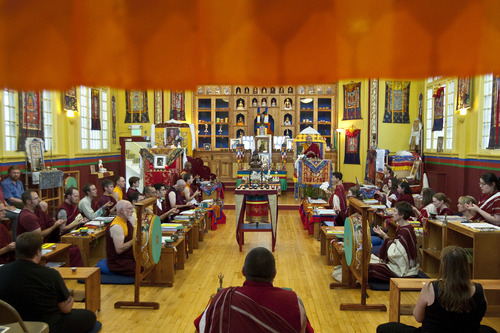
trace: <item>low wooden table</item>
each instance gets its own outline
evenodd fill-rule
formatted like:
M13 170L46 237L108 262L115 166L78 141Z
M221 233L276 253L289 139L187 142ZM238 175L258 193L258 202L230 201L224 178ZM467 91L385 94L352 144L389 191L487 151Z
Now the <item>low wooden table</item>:
M61 242L76 245L79 249L81 253L82 257L83 265L87 267L95 265L99 259L106 258L106 238L104 237L106 233L106 229L99 230L95 229L93 236L84 236L69 234L65 235L61 237Z
M101 281L100 283L101 275L100 268L96 267L77 267L76 271L72 271L72 268L68 267L58 267L60 268L55 268L61 275L63 279L68 279L85 280L85 309L95 312L101 310Z
M70 256L69 249L71 245L72 244L56 243L54 244L56 248L47 253L42 255L41 260L39 264L43 266L46 266L47 262L62 262L66 263L62 266L69 267L70 265Z
M420 291L425 283L429 283L434 280L430 279L410 278L390 278L389 313L389 322L400 322L400 315L412 315L414 306L413 304L400 304L402 291ZM500 280L480 280L474 279L473 282L480 283L485 291L491 290L492 291L500 291ZM488 305L488 306L485 316L500 316L500 305Z
M334 263L333 258L331 258L328 252L329 247L328 245L332 239L337 238L335 234L328 234L327 232L328 230L341 231L343 232L344 228L343 226L339 226L333 227L322 226L321 228L320 239L320 255L326 255L326 264L329 265L333 265Z
M173 286L175 270L179 270L184 269L185 257L186 257L185 246L185 238L183 237L172 243L172 247L162 247L162 250L159 262L155 265L149 274L142 281L141 285L159 285L171 287ZM175 269L175 259L177 259L177 266Z

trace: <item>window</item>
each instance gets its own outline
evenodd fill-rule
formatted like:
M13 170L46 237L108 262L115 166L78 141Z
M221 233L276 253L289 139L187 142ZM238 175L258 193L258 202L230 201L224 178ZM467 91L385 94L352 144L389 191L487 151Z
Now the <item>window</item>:
M482 135L481 148L486 149L488 148L490 135L491 123L492 102L493 100L492 96L493 92L493 74L488 74L484 76L483 91L483 104Z
M8 89L4 89L2 98L3 104L4 126L4 147L6 151L15 151L17 146L16 143L16 120L15 91Z
M51 151L54 149L53 144L53 123L52 100L52 96L50 91L43 91L41 95L44 125L44 137L45 135L44 142L46 151Z
M449 150L453 149L453 133L454 113L455 93L456 79L436 77L427 80L426 87L426 101L425 105L426 109L425 144L425 148L435 150L437 147L438 138L443 136L443 150ZM443 128L439 131L432 131L434 120L434 100L433 96L436 90L442 87L444 88L443 107Z
M108 149L108 89L99 89L100 110L99 117L101 130L92 130L92 112L91 107L92 103L91 98L91 88L80 86L80 109L81 131L81 150L99 150Z

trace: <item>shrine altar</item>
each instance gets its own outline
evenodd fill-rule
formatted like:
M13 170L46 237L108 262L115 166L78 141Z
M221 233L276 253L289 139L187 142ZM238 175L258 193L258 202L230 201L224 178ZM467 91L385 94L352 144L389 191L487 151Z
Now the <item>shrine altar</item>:
M269 174L273 177L278 177L279 179L279 184L282 192L287 190L287 171L285 170L272 170ZM237 176L236 187L240 186L242 183L242 178L245 177L249 177L252 171L248 170L240 170L238 171L237 172ZM275 185L274 181L271 184Z
M301 194L301 189L308 187L315 188L319 188L324 182L328 182L332 187L333 181L333 166L331 160L309 159L301 159L296 161L296 168L297 176L295 184L295 198L304 197Z
M276 241L278 212L278 186L271 185L267 188L260 186L256 188L246 188L242 184L235 189L235 206L236 228L236 239L239 245L240 253L242 250L242 246L244 243L244 232L271 232L272 236L272 251L274 251ZM249 214L247 206L247 201L250 202L253 197L265 197L265 200L269 208L270 222L258 223L245 223L245 212ZM267 215L265 220L268 220Z
M152 185L156 183L160 183L171 186L173 174L179 175L182 168L182 157L185 150L181 148L144 148L139 151L143 159L144 185ZM155 157L162 156L164 163L163 168L155 167Z

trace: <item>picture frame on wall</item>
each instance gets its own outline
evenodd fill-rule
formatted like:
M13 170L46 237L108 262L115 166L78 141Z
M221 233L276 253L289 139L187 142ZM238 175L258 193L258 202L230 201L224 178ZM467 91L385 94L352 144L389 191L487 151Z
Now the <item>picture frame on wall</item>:
M232 138L234 139L230 139L230 148L233 152L234 151L237 149L237 145L242 143L241 139L239 138Z
M204 151L210 151L211 149L211 144L209 143L204 143L203 148L204 146Z
M166 158L166 156L162 155L157 155L155 156L154 157L154 168L157 169L161 169L165 168Z
M96 173L96 167L97 166L93 165L88 166L90 167L90 173Z
M437 141L437 145L436 152L441 153L443 152L443 149L444 137L438 137Z

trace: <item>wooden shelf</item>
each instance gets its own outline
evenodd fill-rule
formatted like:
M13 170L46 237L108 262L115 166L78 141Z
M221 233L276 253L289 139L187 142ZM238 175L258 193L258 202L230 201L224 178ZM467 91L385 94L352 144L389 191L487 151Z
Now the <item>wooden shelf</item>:
M440 261L441 259L441 250L425 249L423 249L424 253L425 253L434 258Z

